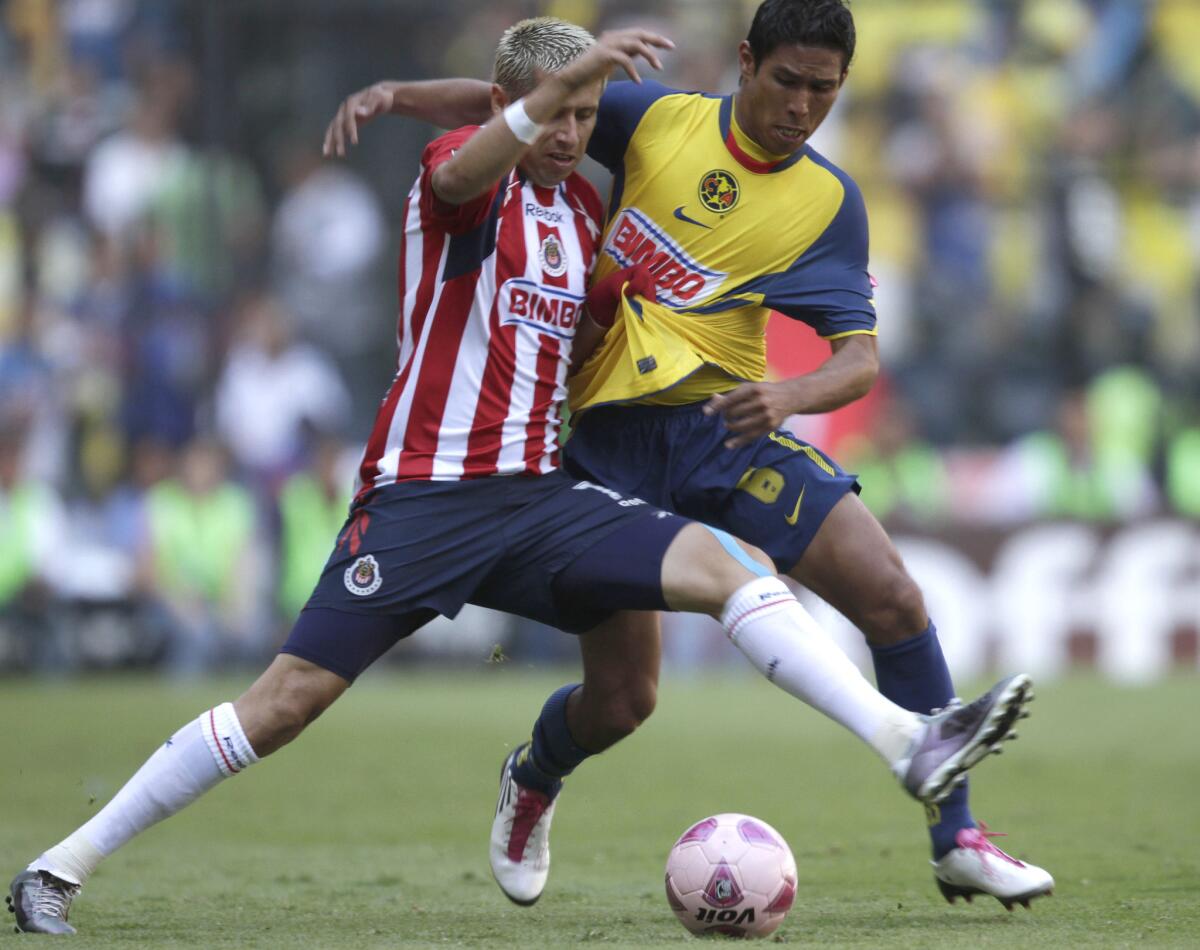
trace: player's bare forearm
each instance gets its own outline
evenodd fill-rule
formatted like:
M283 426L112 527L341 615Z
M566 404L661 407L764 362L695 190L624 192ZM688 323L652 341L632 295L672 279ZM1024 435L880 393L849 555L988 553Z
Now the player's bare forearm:
M789 414L813 414L833 411L861 398L871 389L878 375L879 367L877 337L866 334L854 334L831 342L831 357L814 371L779 383L788 393Z
M554 118L577 90L606 78L614 67L622 67L635 81L640 81L635 60L641 58L658 70L662 65L655 50L671 47L671 41L655 33L635 28L605 33L584 53L564 67L541 80L533 90L509 107L524 111L526 121L531 121L536 129ZM518 138L504 113L497 113L448 160L435 169L432 178L433 190L441 200L456 205L463 204L484 193L515 165L529 145Z
M725 445L731 449L746 444L778 428L788 416L795 414L813 414L833 411L864 396L875 382L879 368L876 337L865 334L857 334L831 342L832 354L828 360L811 373L776 382L745 383L728 392L713 396L705 405L706 414L721 413L731 433Z
M453 78L413 82L392 82L392 104L390 114L419 119L444 128L455 128L470 124L484 124L492 115L491 84L485 81L463 78Z
M358 129L380 116L388 114L419 119L444 128L457 128L465 125L485 123L492 114L491 84L471 79L444 79L423 81L380 81L350 95L342 103L327 127L323 147L323 154L344 157L348 146L358 144Z

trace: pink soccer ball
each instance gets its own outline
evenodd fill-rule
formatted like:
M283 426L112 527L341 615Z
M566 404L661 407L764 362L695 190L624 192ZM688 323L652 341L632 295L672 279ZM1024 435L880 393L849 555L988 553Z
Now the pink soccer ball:
M677 840L667 860L665 885L668 902L682 925L694 934L719 933L730 936L761 937L776 931L794 902L798 875L793 855L781 835L767 823L749 816L729 813L712 816L693 825Z

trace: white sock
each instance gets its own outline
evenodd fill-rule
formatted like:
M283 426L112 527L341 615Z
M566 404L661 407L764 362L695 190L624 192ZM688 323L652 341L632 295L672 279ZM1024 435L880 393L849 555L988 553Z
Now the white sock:
M744 584L726 601L721 620L728 637L768 680L855 733L891 766L905 755L922 722L919 717L881 696L777 577L763 577Z
M29 865L29 869L47 871L67 882L82 885L102 859L153 824L174 814L222 780L259 761L240 725L231 702L207 711L180 729L155 752L105 807L84 825Z

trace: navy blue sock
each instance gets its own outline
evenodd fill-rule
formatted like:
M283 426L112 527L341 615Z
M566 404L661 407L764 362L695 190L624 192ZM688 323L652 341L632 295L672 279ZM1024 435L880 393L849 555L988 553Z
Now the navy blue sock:
M553 799L561 788L563 778L568 775L585 759L593 754L579 746L571 735L567 722L566 710L568 698L581 684L573 683L556 690L547 700L535 724L529 746L519 754L511 770L512 777L521 785L540 791Z
M955 694L950 674L932 621L925 630L915 637L895 645L871 647L877 685L881 694L907 710L927 714L935 707L944 707ZM968 790L966 784L954 790L942 803L926 806L934 859L939 859L955 847L955 836L960 829L976 826L968 806Z

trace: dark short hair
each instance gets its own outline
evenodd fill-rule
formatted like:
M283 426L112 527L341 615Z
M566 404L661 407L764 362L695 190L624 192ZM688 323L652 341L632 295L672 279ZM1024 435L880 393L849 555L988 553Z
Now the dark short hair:
M848 67L855 51L856 37L853 17L844 0L765 0L757 9L747 37L756 68L777 47L787 44L825 48L840 52L843 57L843 69Z

